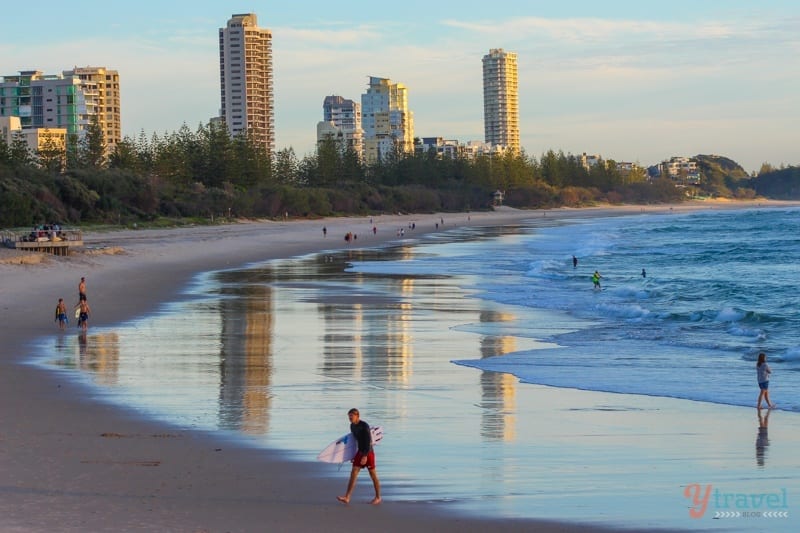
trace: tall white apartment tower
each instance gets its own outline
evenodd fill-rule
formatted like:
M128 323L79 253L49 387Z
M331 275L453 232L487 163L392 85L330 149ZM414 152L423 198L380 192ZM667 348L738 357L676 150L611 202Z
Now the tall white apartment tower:
M323 104L323 120L329 126L322 129L322 133L318 135L318 143L323 138L332 134L342 138L346 146L350 148L361 158L363 151L363 138L361 104L338 95L325 96Z
M520 148L517 59L516 53L508 52L501 49L492 49L482 58L483 66L484 121L485 141L490 144L502 146L518 152Z
M362 125L364 132L364 160L368 163L374 163L390 154L394 149L404 154L414 150L414 131L413 114L408 108L408 89L401 83L392 83L388 78L370 77L368 91L361 96L362 120Z
M272 51L272 34L270 30L258 27L256 14L233 14L225 28L219 28L221 106L220 115L231 135L248 134L271 154L274 150L274 117Z

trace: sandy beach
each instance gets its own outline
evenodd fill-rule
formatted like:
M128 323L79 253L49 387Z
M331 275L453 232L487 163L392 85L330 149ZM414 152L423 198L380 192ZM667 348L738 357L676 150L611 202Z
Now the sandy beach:
M85 234L86 249L67 258L0 252L2 283L3 348L0 354L0 468L3 473L0 531L405 531L417 528L441 531L562 531L615 530L609 523L577 523L568 511L551 513L539 520L487 517L481 518L426 501L393 501L389 492L380 506L339 504L334 497L343 492L347 474L344 469L338 478L314 463L295 460L280 452L269 452L240 441L151 420L133 408L126 409L90 398L81 384L28 363L37 339L57 332L51 313L59 297L74 306L79 278L85 275L92 312L91 328L108 327L156 311L161 303L182 299L184 289L198 272L231 268L250 263L347 248L372 247L398 239L397 230L415 224L415 236L467 226L511 224L536 217L569 218L628 213L786 204L774 202L731 203L723 202L676 206L573 209L522 212L505 208L492 213L401 215L317 220L264 221L158 230L125 230ZM543 440L576 444L609 472L605 484L626 484L632 470L639 482L674 491L664 494L664 504L686 518L680 529L697 529L686 512L693 504L682 495L682 487L707 482L726 468L716 463L723 457L732 464L753 463L754 412L690 402L648 398L640 410L627 413L623 427L608 414L585 407L615 401L579 391L559 395L555 408L548 387L519 387L519 410L557 433L540 430ZM796 418L776 415L770 464L785 465L788 475L797 470L792 453L800 434ZM636 443L631 472L618 471L620 458L611 443ZM669 464L689 458L695 478L683 479L684 470L669 469ZM362 474L359 484L361 497L370 492L367 476ZM592 504L616 509L616 503L599 499ZM349 231L359 237L348 245L343 237ZM552 472L537 470L545 485ZM653 522L648 529L677 529ZM701 449L709 441L719 443L715 450Z

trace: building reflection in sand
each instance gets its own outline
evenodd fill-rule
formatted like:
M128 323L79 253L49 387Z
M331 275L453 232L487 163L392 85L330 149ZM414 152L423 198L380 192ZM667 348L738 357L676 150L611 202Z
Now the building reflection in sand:
M293 416L318 417L320 410L349 408L353 405L369 406L378 416L412 420L429 401L422 395L438 389L449 395L451 374L460 376L477 398L453 398L481 408L479 435L484 439L504 441L515 439L516 377L455 367L449 360L467 357L494 357L516 351L518 340L511 336L458 333L452 330L462 323L490 324L517 320L512 314L479 308L480 300L467 299L448 276L370 275L347 272L348 262L413 259L414 247L400 247L381 251L348 251L338 254L275 262L258 267L207 274L197 284L199 290L184 301L167 304L162 312L112 330L96 330L84 336L63 335L55 339L56 364L85 372L95 385L114 388L123 403L142 403L141 410L183 425L204 429L233 431L256 437L271 434L271 424L283 429ZM282 434L270 436L280 443L296 437ZM341 420L333 422L340 430Z

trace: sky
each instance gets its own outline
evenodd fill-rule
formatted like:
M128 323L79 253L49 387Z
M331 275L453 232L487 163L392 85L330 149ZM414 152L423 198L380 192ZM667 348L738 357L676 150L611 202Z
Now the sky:
M192 130L220 113L218 31L234 13L256 13L260 27L272 29L276 139L276 149L292 147L300 157L312 153L325 95L337 94L359 102L370 76L385 77L408 86L409 108L414 112L415 136L483 141L482 58L491 48L503 48L518 54L521 147L536 158L548 150L599 155L606 159L652 165L670 157L715 154L731 158L750 172L768 164L800 165L800 2L794 0L674 0L663 2L574 0L493 2L465 0L387 2L298 0L291 2L252 0L243 3L196 0L116 2L88 0L39 0L35 13L28 9L4 10L0 46L0 77L31 69L54 75L75 66L102 66L120 71L123 136L172 133L185 124Z

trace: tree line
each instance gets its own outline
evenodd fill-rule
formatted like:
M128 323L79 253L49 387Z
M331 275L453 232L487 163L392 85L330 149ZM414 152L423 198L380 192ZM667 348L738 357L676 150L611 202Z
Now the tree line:
M291 146L270 155L248 135L231 136L225 126L216 122L201 124L193 131L184 124L177 132L126 137L107 155L100 126L94 121L81 140L70 135L66 149L46 144L32 154L23 140L0 141L0 227L18 227L46 223L129 223L167 218L193 218L205 220L221 216L251 217L256 218L290 216L309 217L395 212L423 212L476 210L489 208L495 191L503 191L506 205L522 208L588 205L599 202L624 203L680 202L686 192L669 179L649 179L643 170L621 173L613 161L585 169L576 156L551 150L534 159L524 152L449 158L437 156L435 152L394 153L374 164L365 165L354 151L332 139L320 142L315 152L299 158Z

